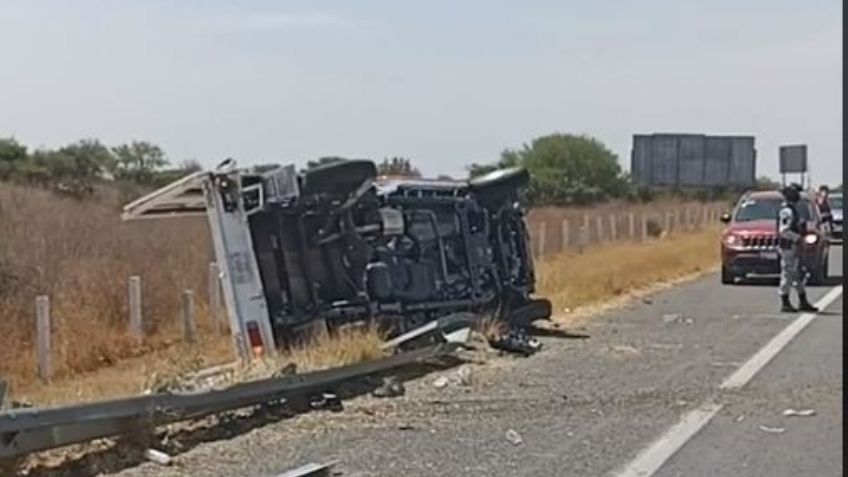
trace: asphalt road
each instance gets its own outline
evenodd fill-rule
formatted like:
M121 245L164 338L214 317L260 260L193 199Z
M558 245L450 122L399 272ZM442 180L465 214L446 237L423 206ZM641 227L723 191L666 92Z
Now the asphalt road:
M316 412L267 425L231 438L204 443L178 456L174 465L165 469L149 463L113 474L123 476L273 476L305 463L337 460L345 476L419 476L442 475L485 476L599 476L652 475L663 476L833 476L842 474L842 298L833 287L841 284L841 246L831 250L833 285L809 290L812 300L837 297L820 315L779 314L775 286L721 286L715 274L638 300L596 318L582 329L590 339L544 338L544 351L530 358L493 357L484 364L465 364L471 371L472 385L451 384L438 389L431 383L440 376L455 377L456 368L436 372L408 383L406 396L392 399L357 398L347 402L343 413ZM813 416L783 416L786 409L814 410ZM521 442L510 442L507 431L518 433Z

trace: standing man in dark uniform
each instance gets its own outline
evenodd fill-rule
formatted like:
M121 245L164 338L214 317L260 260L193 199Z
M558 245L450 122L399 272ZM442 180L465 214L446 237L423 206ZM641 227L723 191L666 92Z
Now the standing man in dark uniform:
M832 233L833 219L828 199L829 195L829 187L826 185L821 185L816 200L821 216L823 222L827 223L828 229L828 233Z
M800 198L801 186L797 184L792 184L781 191L785 200L781 205L778 215L778 234L780 261L780 277L779 292L781 303L781 312L795 312L799 310L809 312L818 312L816 308L808 302L805 290L806 275L801 266L801 249L806 226L800 218L796 207ZM799 309L795 308L790 301L789 294L792 287L796 289L799 299Z

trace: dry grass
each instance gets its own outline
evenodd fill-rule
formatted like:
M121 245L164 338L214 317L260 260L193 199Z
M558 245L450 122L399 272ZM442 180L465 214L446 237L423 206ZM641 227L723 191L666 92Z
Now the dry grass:
M549 256L537 266L537 286L539 295L549 298L553 302L555 315L567 314L579 307L600 303L649 286L713 268L719 262L718 249L720 227L712 226L697 232L685 233L643 243L612 243L588 249L583 253L571 252Z
M11 381L14 387L24 386L35 378L36 364L34 353L34 300L37 295L50 295L53 322L54 368L58 379L112 365L121 360L170 346L180 329L178 321L180 290L192 288L198 297L198 325L202 332L208 324L205 302L206 270L212 255L204 220L149 221L144 223L121 223L119 216L121 203L114 193L83 202L59 197L42 190L0 184L0 376ZM130 275L142 276L143 312L148 337L143 346L135 346L127 335L126 284Z

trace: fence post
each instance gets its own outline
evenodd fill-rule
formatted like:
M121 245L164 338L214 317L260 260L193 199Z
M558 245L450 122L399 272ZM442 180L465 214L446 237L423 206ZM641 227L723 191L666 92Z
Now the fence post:
M618 237L617 222L618 217L614 212L610 217L610 237L611 241L617 241Z
M561 225L561 251L566 251L570 244L570 235L569 224L568 219L563 219Z
M648 215L643 212L641 218L641 241L644 241L643 242L647 240L648 233Z
M53 371L51 345L50 300L48 296L41 295L36 297L35 303L37 348L38 373L41 380L48 382L52 379Z
M190 343L195 343L197 340L196 326L195 319L193 290L187 289L182 292L182 317L184 332L184 340Z
M209 266L208 287L208 302L210 317L213 321L216 330L221 334L224 330L224 325L221 313L221 300L220 273L216 262L210 262Z
M596 228L597 240L600 244L604 241L603 230L603 219L600 215L598 216L597 216L595 221L596 225Z
M631 212L631 213L628 214L628 236L630 240L634 240L637 238L635 234L635 214Z
M672 211L666 211L665 216L665 226L664 228L667 234L670 234L671 232L672 225L673 213Z
M138 276L130 276L128 280L128 301L129 323L129 332L132 337L138 340L143 339L143 329L141 287L141 278Z
M544 255L545 251L546 239L546 222L542 221L539 225L538 252L538 257L540 258Z

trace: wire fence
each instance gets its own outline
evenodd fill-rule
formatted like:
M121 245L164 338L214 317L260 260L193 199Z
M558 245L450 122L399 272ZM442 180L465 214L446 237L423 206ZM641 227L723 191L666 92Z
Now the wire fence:
M698 231L708 224L718 224L721 213L726 212L726 206L718 203L695 205L669 205L645 208L610 210L586 210L564 214L531 214L528 223L531 247L536 258L569 250L577 250L612 242L639 242L651 240L673 234Z

